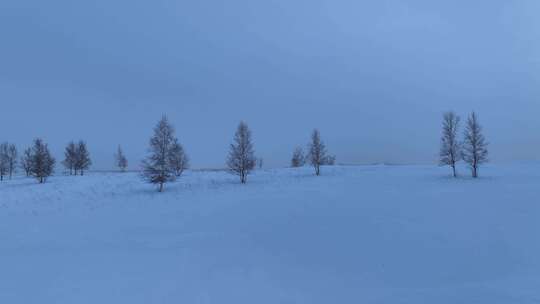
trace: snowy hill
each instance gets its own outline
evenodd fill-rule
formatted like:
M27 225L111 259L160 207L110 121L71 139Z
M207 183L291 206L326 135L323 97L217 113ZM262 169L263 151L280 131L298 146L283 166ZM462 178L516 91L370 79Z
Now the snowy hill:
M257 171L244 186L226 172L189 172L177 182L167 185L164 193L158 193L133 173L97 173L82 177L52 177L47 184L39 185L32 179L20 178L0 184L0 303L130 303L490 303L538 303L540 299L540 172L540 163L489 166L482 170L479 180L464 177L456 180L449 178L449 169L426 166L369 166L324 168L322 177L314 177L310 168Z

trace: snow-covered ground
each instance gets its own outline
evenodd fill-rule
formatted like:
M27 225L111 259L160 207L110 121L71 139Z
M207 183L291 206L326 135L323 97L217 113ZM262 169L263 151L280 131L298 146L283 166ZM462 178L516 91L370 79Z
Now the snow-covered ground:
M314 177L310 168L257 171L244 186L235 177L222 172L188 172L181 180L166 186L165 193L158 193L135 174L97 173L82 177L53 177L43 186L30 179L20 178L0 184L0 303L89 303L235 303L540 303L540 163L486 166L477 181L466 177L455 180L448 177L449 169L426 166L369 166L324 168L322 177Z

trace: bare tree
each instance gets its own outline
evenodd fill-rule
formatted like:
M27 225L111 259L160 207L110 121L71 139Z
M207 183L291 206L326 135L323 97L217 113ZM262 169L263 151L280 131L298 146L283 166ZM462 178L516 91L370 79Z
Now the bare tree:
M125 172L127 167L128 167L128 161L124 154L120 145L119 144L117 151L115 155L115 158L116 164L121 171L124 172Z
M76 166L77 160L77 148L76 144L72 141L65 147L64 157L65 157L62 163L66 169L69 169L70 175L74 175L73 174L77 175L77 170Z
M314 168L317 176L320 175L320 166L323 165L326 158L326 149L325 145L322 141L320 136L320 132L316 129L312 132L311 141L309 145L309 159L311 164Z
M305 165L305 159L304 150L300 147L298 147L294 150L293 155L291 161L291 167L297 168L295 167L301 167Z
M1 144L0 145L0 181L3 181L4 177L4 176L8 175L9 169L8 152L9 148L9 144L6 142Z
M40 183L44 183L49 176L54 172L55 159L51 155L47 145L39 138L34 140L34 144L31 151L32 159L31 164L32 164L30 172Z
M460 117L453 112L448 112L443 115L442 133L441 140L440 156L439 161L440 165L447 165L452 168L453 176L457 178L456 164L461 157L461 149L460 144L457 137L458 128L459 128Z
M14 144L10 144L8 147L7 156L8 168L9 174L9 178L12 179L12 177L16 170L17 160L18 154L16 146Z
M30 176L31 172L32 164L32 150L31 148L27 148L26 150L25 148L23 155L21 156L20 163L21 168L24 170L27 177Z
M247 180L247 175L255 168L256 159L254 155L254 151L251 132L246 123L240 122L234 137L234 142L230 145L230 149L227 161L227 165L231 173L239 176L242 184L245 184Z
M464 137L463 150L463 158L465 162L469 165L472 171L472 175L474 178L478 177L478 171L479 165L488 161L487 156L488 156L487 143L482 133L482 129L478 122L477 114L474 111L468 118Z
M88 169L91 166L92 162L85 142L81 140L81 141L78 142L76 149L75 170L75 171L79 170L81 176L84 175L84 171Z
M174 129L169 122L166 116L163 116L154 129L154 135L151 137L150 142L149 154L142 164L143 168L142 177L150 183L159 185L159 192L163 192L163 187L166 182L174 181L176 176L173 168L170 163L172 146L175 141L174 133Z
M172 144L170 154L170 161L171 165L174 170L177 177L181 176L184 171L189 168L189 157L185 152L183 146L179 143L177 139L175 138Z

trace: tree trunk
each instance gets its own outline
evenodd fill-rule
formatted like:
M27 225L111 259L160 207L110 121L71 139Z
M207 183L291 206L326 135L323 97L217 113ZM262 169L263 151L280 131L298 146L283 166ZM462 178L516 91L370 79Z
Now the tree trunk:
M159 192L161 192L163 191L163 182L160 183Z
M453 176L454 178L457 177L455 164L452 165L453 172Z

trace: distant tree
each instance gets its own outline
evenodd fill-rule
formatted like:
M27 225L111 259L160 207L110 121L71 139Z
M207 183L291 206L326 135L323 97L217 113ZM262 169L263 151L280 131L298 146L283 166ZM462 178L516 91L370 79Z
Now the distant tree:
M314 168L317 176L320 175L320 166L323 165L327 157L325 144L321 141L320 132L316 129L312 132L311 141L309 145L309 160L311 164Z
M461 149L459 141L457 137L458 128L459 128L460 117L453 112L446 112L443 116L441 143L439 163L442 165L447 165L452 168L453 176L457 178L456 168L456 164L461 157Z
M79 141L76 148L76 152L75 169L76 171L79 170L81 176L84 175L84 171L88 169L91 165L92 163L87 146L85 142L81 140L82 141Z
M323 160L322 166L323 165L332 166L334 166L336 161L336 156L334 155L327 155Z
M77 162L77 145L72 140L66 147L65 149L64 156L65 157L62 163L66 169L68 169L70 173L70 175L74 175L73 174L77 175L77 170L76 166Z
M123 152L120 145L119 144L117 151L115 155L115 159L117 167L123 172L125 172L127 167L128 167L128 161Z
M298 147L294 150L293 155L291 161L291 167L297 168L295 167L301 167L305 165L305 159L304 150L300 147Z
M3 181L4 177L4 176L8 175L9 171L9 166L8 155L9 145L6 141L5 143L0 144L0 181Z
M30 172L40 183L44 183L49 176L54 172L55 159L51 155L47 145L39 138L34 140L31 154L32 158L31 164L32 164Z
M7 152L7 161L9 174L9 178L12 179L12 177L16 170L16 167L18 154L16 146L14 144L10 144L8 147Z
M175 171L170 162L171 156L171 150L172 146L175 141L174 133L174 129L169 122L166 116L163 116L154 129L154 135L151 137L150 142L149 154L142 164L143 168L142 177L150 183L159 185L159 192L163 192L163 187L165 183L175 180Z
M257 161L257 165L258 169L262 169L264 164L264 162L263 158L258 158Z
M255 167L256 159L254 155L254 151L251 132L246 123L240 122L234 137L234 142L230 145L230 149L227 161L227 165L230 173L238 175L242 184L247 183L247 177L254 168Z
M487 156L488 156L487 143L482 133L482 129L478 122L477 114L474 111L468 118L465 132L464 136L463 151L463 158L465 162L469 165L472 171L472 175L474 178L478 177L478 169L481 164L488 161Z
M177 177L181 176L184 171L189 168L189 157L185 152L183 147L175 137L171 146L170 157L170 163Z
M21 168L23 169L27 177L30 176L31 172L32 164L32 150L31 148L27 148L26 150L25 148L23 155L21 156L20 163Z

